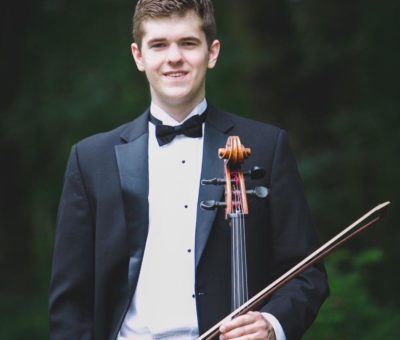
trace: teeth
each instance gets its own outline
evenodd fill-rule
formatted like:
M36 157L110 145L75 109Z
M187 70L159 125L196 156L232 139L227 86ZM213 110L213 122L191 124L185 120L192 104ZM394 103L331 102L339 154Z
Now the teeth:
M178 72L174 73L168 73L167 76L174 77L180 77L185 75L185 73L183 72Z

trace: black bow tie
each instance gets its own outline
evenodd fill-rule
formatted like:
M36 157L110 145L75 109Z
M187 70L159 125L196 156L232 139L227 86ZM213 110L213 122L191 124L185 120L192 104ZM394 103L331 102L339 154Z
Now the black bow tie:
M204 112L201 116L197 115L190 118L180 125L174 126L163 125L162 122L150 114L149 117L150 121L156 126L156 137L159 145L162 146L169 143L178 135L182 134L188 137L194 138L198 137L202 137L202 124L206 118L206 114Z

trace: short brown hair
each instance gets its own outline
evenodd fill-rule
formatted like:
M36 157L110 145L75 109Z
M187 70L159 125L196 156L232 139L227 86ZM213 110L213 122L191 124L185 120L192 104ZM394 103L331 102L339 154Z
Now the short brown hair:
M216 24L215 22L213 5L211 0L138 0L133 18L133 38L140 48L142 40L144 34L142 25L145 20L151 18L159 18L172 16L173 14L184 15L189 11L194 11L199 16L202 21L202 29L205 33L208 46L210 47L212 43L216 38Z

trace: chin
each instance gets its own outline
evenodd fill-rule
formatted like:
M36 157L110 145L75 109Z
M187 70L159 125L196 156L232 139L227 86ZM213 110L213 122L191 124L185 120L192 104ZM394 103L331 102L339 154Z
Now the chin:
M177 106L175 105L180 105L188 103L194 100L188 93L178 93L180 94L174 93L176 94L170 94L165 96L165 102L167 102L172 105Z

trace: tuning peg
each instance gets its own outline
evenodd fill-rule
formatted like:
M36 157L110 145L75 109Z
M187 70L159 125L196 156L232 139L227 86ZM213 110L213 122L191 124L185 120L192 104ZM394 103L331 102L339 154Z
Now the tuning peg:
M206 210L213 210L219 207L225 207L226 205L226 203L224 202L220 202L213 200L209 200L205 201L202 201L200 204L201 208L205 209Z
M225 179L218 178L215 178L211 179L202 179L201 181L201 185L225 185L226 181Z
M269 191L267 187L262 186L258 186L251 190L247 190L246 193L251 196L255 196L258 198L266 198L268 195Z
M250 176L251 179L260 179L264 177L265 175L265 171L263 168L256 166L254 166L251 170L244 172L245 177L246 176Z

